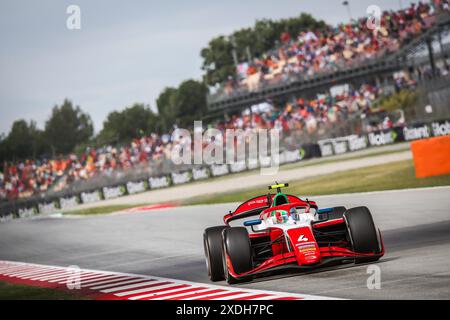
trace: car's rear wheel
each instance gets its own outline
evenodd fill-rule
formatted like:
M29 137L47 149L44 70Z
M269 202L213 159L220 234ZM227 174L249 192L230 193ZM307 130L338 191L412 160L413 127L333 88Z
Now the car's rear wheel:
M239 281L230 274L227 263L226 256L228 256L233 269L236 274L241 274L250 271L253 265L252 258L252 249L247 229L243 227L235 227L223 230L223 262L225 273L225 279L230 284L238 282Z
M222 235L222 231L229 227L225 226L217 226L208 228L204 231L203 238L206 263L208 274L211 281L219 281L224 280L224 270L222 260L223 252Z
M358 253L368 253L379 254L381 251L381 247L378 232L375 226L371 213L367 207L355 207L347 210L343 215L346 223L348 236L354 251ZM357 263L369 262L379 260L379 255L374 257L359 257L354 261Z

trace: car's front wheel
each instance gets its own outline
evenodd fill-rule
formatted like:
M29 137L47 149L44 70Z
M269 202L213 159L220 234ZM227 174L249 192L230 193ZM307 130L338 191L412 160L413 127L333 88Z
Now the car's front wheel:
M233 227L235 228L230 228L223 231L223 262L225 273L225 279L230 284L238 282L230 273L227 261L227 256L233 269L236 274L242 274L251 270L253 265L252 258L252 249L247 229L243 227Z
M354 251L358 253L377 254L381 253L381 246L377 229L376 228L371 213L367 207L355 207L347 210L343 216L346 223L348 236ZM356 263L369 262L379 260L380 256L368 257L359 257L356 259Z

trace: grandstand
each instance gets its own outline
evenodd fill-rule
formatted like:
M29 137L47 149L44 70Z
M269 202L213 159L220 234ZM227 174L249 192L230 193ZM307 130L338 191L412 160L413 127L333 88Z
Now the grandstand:
M321 91L326 91L335 84L350 83L356 86L368 81L375 83L388 83L392 78L392 73L415 65L414 56L426 47L429 59L426 63L430 65L432 74L437 74L432 42L439 42L442 48L442 37L447 34L450 21L446 1L435 1L430 4L418 4L397 12L383 12L380 29L371 30L366 27L367 18L361 18L356 22L344 24L334 28L330 27L328 31L316 31L303 32L265 55L266 59L255 59L237 66L238 77L223 84L215 93L208 95L208 105L210 112L210 117L243 109L269 99L282 102L292 95L307 97Z
M321 140L390 129L405 125L405 117L395 120L385 117L369 128L360 120L371 113L378 100L396 90L413 88L427 90L426 98L420 101L421 106L430 103L437 109L432 120L445 119L449 117L447 100L450 88L448 55L450 46L443 44L450 24L447 1L434 1L433 5L421 3L400 11L383 13L380 29L372 30L366 28L366 18L320 32L311 30L289 38L265 55L265 59L257 59L237 65L240 75L231 82L224 83L219 91L208 96L209 113L205 120L223 132L227 129L251 130L257 128L278 129L282 136L281 146L283 151L303 150L307 144L317 144ZM161 178L155 185L160 186L170 185L163 177L185 172L194 168L183 166L174 167L170 157L172 149L181 142L171 140L171 131L161 135L155 133L137 138L122 146L109 145L98 148L88 148L83 153L64 155L51 159L32 159L11 163L5 163L0 178L0 198L4 212L18 212L18 207L28 209L43 201L45 205L61 199L73 198L80 203L83 194L94 194L96 199L106 198L105 194L115 193L122 195L134 190L147 190L154 179ZM420 110L415 110L415 118L425 119L429 116ZM439 46L438 54L434 53L436 42ZM187 181L193 177L186 177L179 181ZM340 87L336 94L331 88ZM137 183L132 189L128 183ZM95 195L99 189L101 196Z

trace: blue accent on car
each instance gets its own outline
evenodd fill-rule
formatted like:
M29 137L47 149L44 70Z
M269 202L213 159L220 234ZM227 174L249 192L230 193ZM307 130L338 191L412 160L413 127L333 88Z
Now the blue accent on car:
M259 219L255 219L257 220L252 220L246 221L242 224L247 227L252 226L259 225L263 222Z
M316 212L319 214L328 213L333 211L333 208L322 208L324 209L320 209Z

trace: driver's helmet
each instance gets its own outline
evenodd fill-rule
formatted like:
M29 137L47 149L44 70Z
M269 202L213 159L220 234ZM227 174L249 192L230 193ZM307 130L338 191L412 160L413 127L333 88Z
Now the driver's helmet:
M278 224L285 223L287 222L289 218L289 214L288 211L284 210L276 210L271 212L271 219L274 224Z

